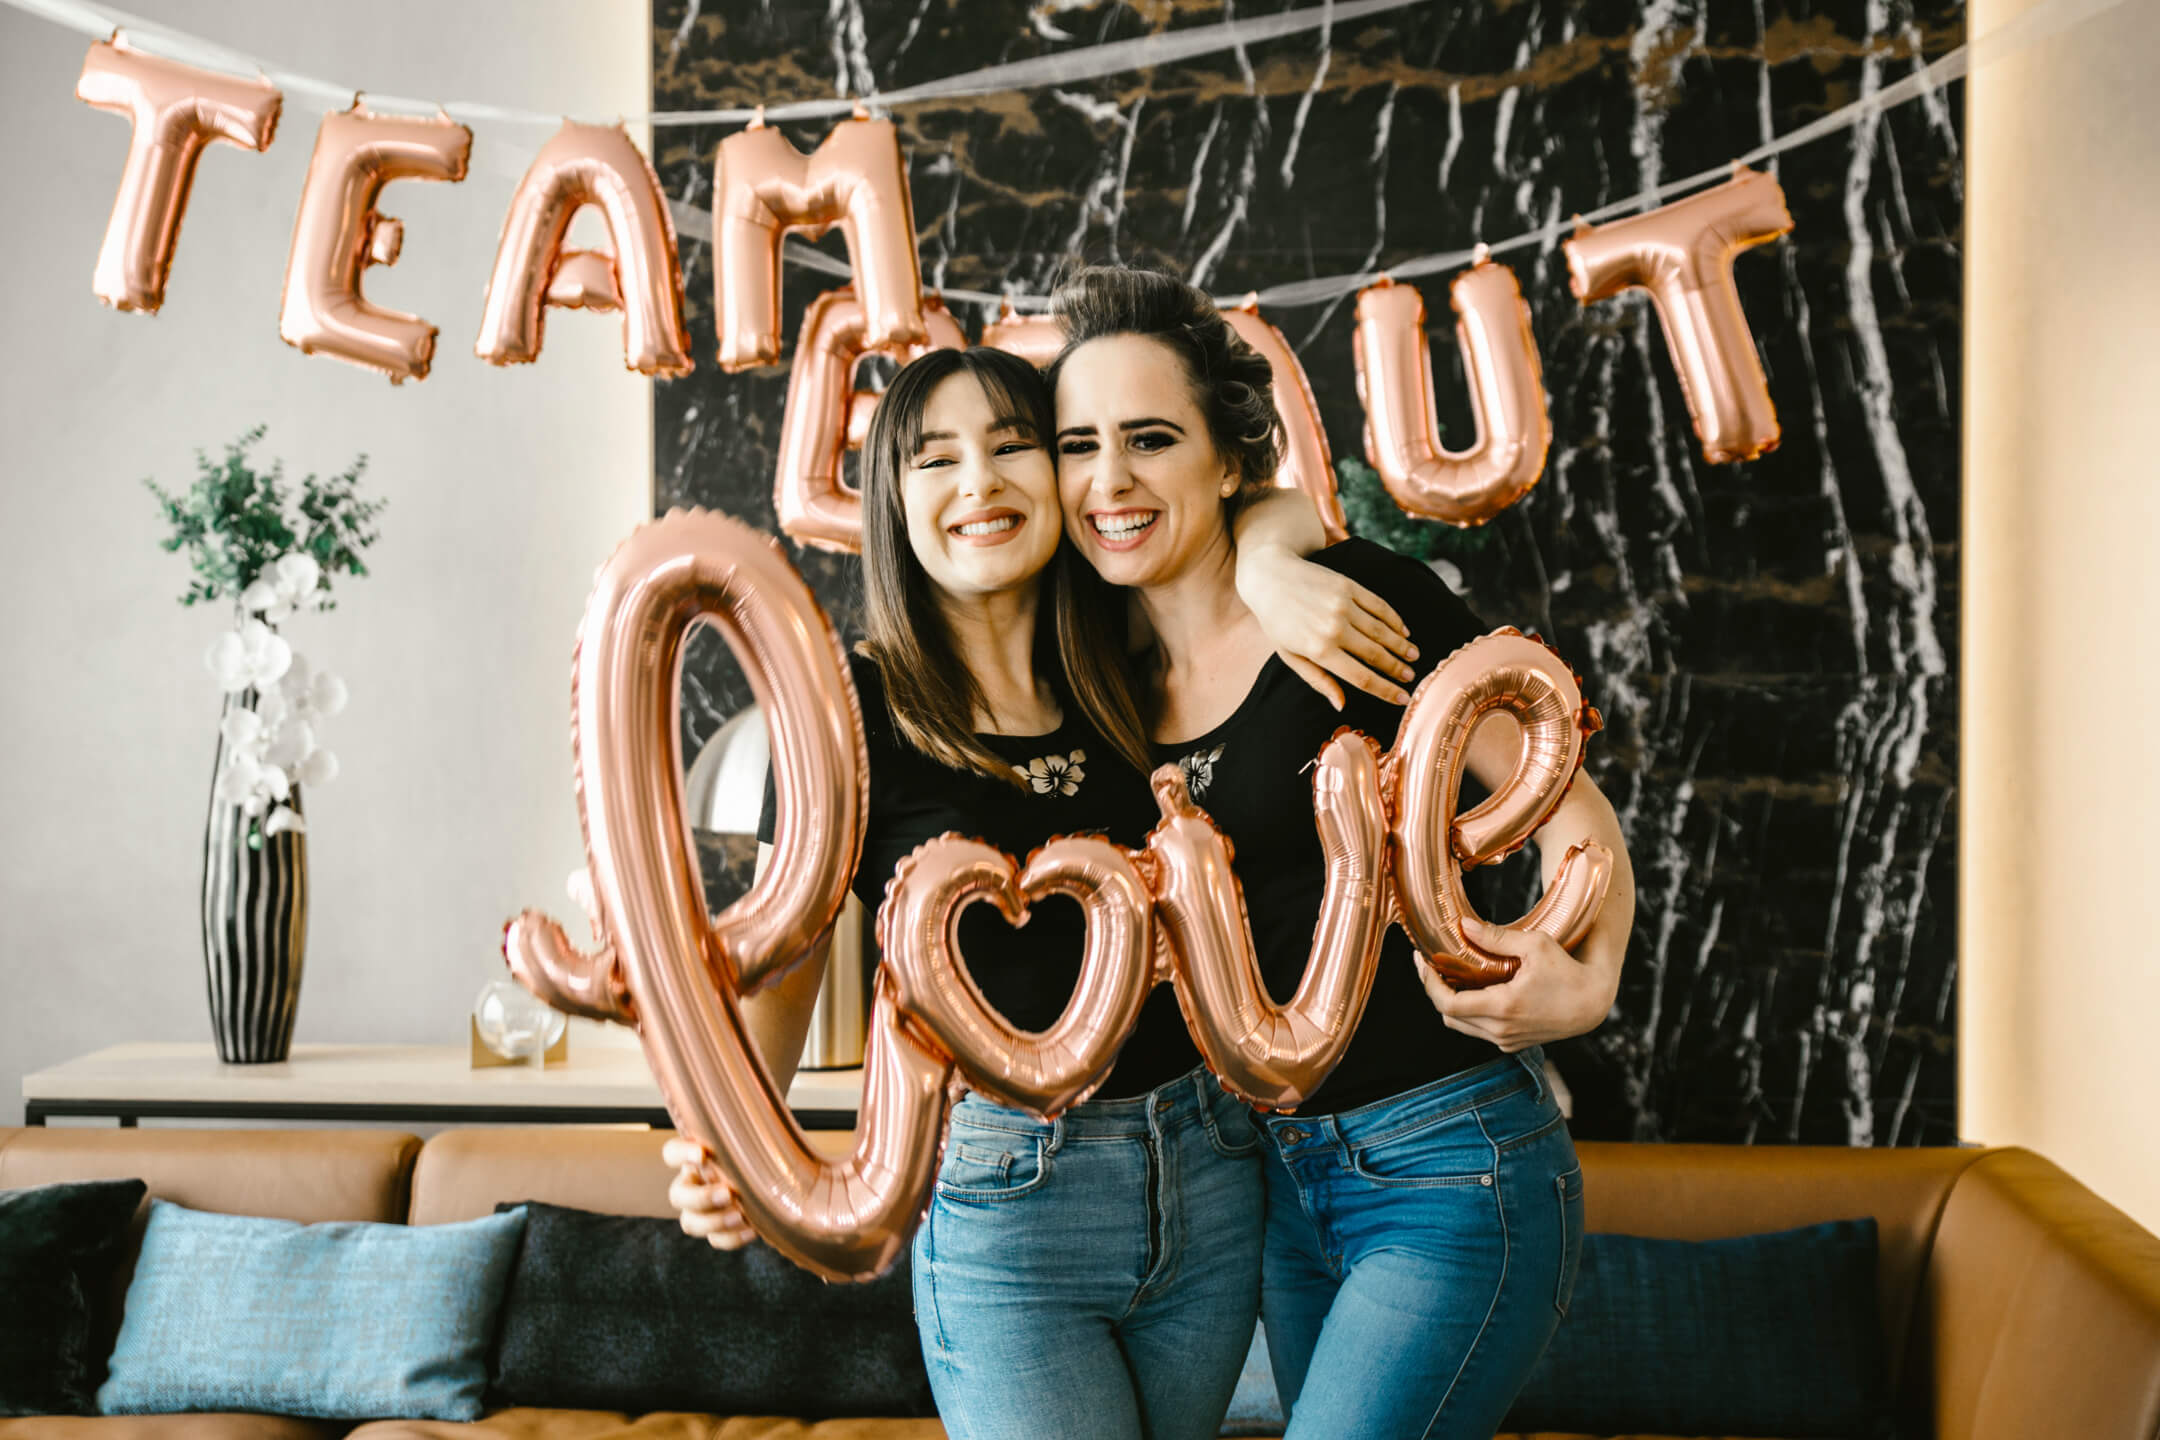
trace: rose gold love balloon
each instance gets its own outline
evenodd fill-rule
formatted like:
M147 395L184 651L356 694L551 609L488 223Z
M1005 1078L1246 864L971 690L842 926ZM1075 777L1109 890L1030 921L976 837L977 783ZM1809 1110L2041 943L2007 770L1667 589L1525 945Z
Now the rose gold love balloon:
M1483 986L1511 978L1518 961L1484 951L1465 939L1462 921L1474 913L1463 890L1461 869L1499 859L1524 844L1560 804L1582 763L1584 739L1602 725L1567 666L1539 640L1506 628L1463 645L1415 689L1385 766L1392 826L1393 888L1403 928L1434 968L1458 986ZM1610 851L1592 841L1572 848L1535 908L1508 928L1546 933L1565 948L1575 945L1593 924L1609 887L1613 863ZM1496 712L1512 715L1522 731L1522 749L1513 775L1479 806L1458 816L1455 810L1471 737L1481 718Z
M774 1085L745 1027L739 1000L801 960L831 927L858 860L865 809L863 721L838 640L813 597L773 540L720 513L677 511L638 530L600 570L581 631L574 673L574 739L581 817L601 932L597 951L578 952L558 923L530 910L507 927L504 950L513 971L541 997L591 1015L636 1024L648 1062L678 1129L711 1152L709 1180L725 1180L754 1230L792 1260L830 1279L867 1279L892 1265L928 1201L945 1127L950 1066L900 1035L889 993L881 986L873 1012L857 1146L843 1161L813 1151ZM744 896L716 917L708 916L683 814L676 678L686 635L700 619L714 623L742 663L769 723L777 807L773 857Z
M980 842L948 833L919 847L897 868L878 916L878 941L897 1004L911 1029L922 1031L934 1053L952 1056L971 1087L995 1101L1048 1119L1085 1100L1107 1077L1154 983L1155 950L1149 890L1128 852L1098 837L1074 836L1051 840L1031 856L1023 872L1007 854ZM1086 938L1078 982L1068 1008L1047 1031L1021 1032L989 1006L967 971L957 945L958 919L967 903L993 903L1010 925L1024 924L1032 902L1057 893L1075 898L1086 916Z
M720 141L714 175L715 280L720 366L730 372L776 363L779 357L781 241L785 232L800 229L813 238L837 225L845 238L853 270L853 286L864 311L864 344L875 349L924 343L927 339L920 300L921 283L906 166L892 122L859 117L840 122L810 156L803 155L778 131L758 123Z
M1762 367L1734 283L1732 268L1738 252L1787 234L1794 226L1777 179L1766 173L1742 169L1725 184L1642 215L1580 230L1564 245L1573 293L1586 305L1636 287L1648 289L1656 307L1706 461L1713 464L1752 459L1776 447L1781 433Z
M1202 1057L1226 1090L1256 1106L1286 1112L1309 1098L1338 1062L1354 1034L1370 991L1391 913L1386 894L1387 817L1382 799L1380 755L1369 737L1343 729L1323 748L1314 768L1313 791L1327 877L1310 959L1295 994L1286 1005L1273 1001L1260 970L1229 841L1192 802L1181 767L1161 766L1151 779L1164 818L1148 837L1146 855L1178 1000Z
M860 549L861 502L859 493L843 484L842 455L860 445L877 402L877 394L855 388L856 364L874 349L867 341L867 315L850 287L821 294L807 307L793 362L777 455L774 502L780 528L800 543L827 550L855 551ZM938 298L925 296L922 306L928 342L883 348L903 365L936 348L965 348L965 335Z
M456 182L465 178L472 137L470 130L443 117L430 119L372 114L358 100L350 111L326 115L321 123L297 213L281 308L280 337L307 354L325 354L384 373L394 384L428 375L438 329L419 317L373 305L360 292L361 277L369 265L394 263L402 249L402 223L377 213L375 205L383 187L396 178Z
M1338 495L1331 455L1309 377L1282 332L1259 315L1257 300L1250 296L1242 305L1221 311L1235 332L1268 361L1273 375L1273 395L1286 446L1275 480L1278 487L1304 490L1318 511L1328 542L1333 543L1348 537L1347 525Z
M283 97L266 79L244 80L191 67L133 50L117 38L91 45L78 81L76 97L93 106L127 116L131 125L130 149L93 275L93 291L103 303L120 309L155 313L162 305L173 254L197 163L206 144L219 141L261 153L273 143Z
M1416 288L1384 279L1358 294L1354 348L1358 392L1365 406L1368 458L1399 507L1408 513L1466 527L1483 524L1527 495L1542 473L1552 434L1528 306L1510 269L1482 257L1450 284L1450 300L1457 316L1456 333L1470 390L1477 442L1463 451L1447 451L1439 442L1423 297Z
M621 125L601 126L566 121L535 157L514 194L502 230L474 353L494 365L530 363L540 356L548 307L622 311L625 367L648 376L679 377L693 370L675 232L666 199L651 164ZM562 248L577 211L588 204L599 210L609 234L606 253Z

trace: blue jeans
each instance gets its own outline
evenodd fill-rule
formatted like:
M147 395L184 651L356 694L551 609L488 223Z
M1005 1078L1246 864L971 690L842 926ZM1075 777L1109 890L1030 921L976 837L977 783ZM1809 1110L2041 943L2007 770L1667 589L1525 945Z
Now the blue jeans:
M1048 1124L970 1094L956 1107L933 1201L913 1244L913 1285L918 1328L938 1409L952 1440L1199 1440L1216 1435L1253 1334L1258 1301L1264 1206L1259 1133L1250 1111L1199 1070L1139 1098L1085 1103Z
M1468 1437L1489 1440L1550 1339L1571 1298L1583 1230L1582 1176L1569 1133L1544 1077L1542 1049L1535 1047L1370 1105L1324 1117L1278 1116L1265 1120L1268 1212L1262 1310L1290 1440L1324 1437Z

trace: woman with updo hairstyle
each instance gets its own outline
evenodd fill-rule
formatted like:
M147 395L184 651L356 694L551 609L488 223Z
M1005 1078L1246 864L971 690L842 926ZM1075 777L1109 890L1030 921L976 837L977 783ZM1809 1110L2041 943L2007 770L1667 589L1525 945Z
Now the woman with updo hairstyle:
M933 1200L912 1246L914 1309L938 1411L955 1440L1194 1439L1215 1435L1253 1334L1263 1225L1258 1135L1249 1114L1206 1074L1168 987L1151 998L1097 1096L1049 1124L969 1094L956 1105ZM1088 697L1122 692L1122 656L1104 642L1124 621L1065 601L1074 582L1101 587L1062 536L1047 386L1028 362L995 349L935 350L899 371L877 407L861 455L865 639L850 659L869 755L867 824L853 892L874 912L898 863L924 842L954 830L1022 858L1055 836L1092 831L1137 848L1157 815L1145 777L1146 741L1130 724L1114 734L1095 721ZM989 904L967 907L959 921L960 950L983 997L1020 1029L1047 1030L1065 1008L1078 978L1084 935L1079 907L1058 897L1034 905L1025 929L1010 928ZM1296 576L1330 590L1345 582L1287 553L1323 541L1311 503L1294 492L1249 508L1240 527L1250 557L1289 578L1267 607L1285 644L1314 633ZM747 1024L781 1094L792 1079L828 958L824 951L743 1005ZM683 1228L730 1249L754 1239L726 1187L705 1181L693 1142L667 1146ZM1348 661L1324 629L1307 652L1354 683L1386 684ZM769 782L761 840L770 841L774 802Z
M1257 1119L1268 1196L1261 1310L1289 1437L1491 1437L1569 1304L1582 1232L1582 1173L1544 1066L1542 1044L1595 1029L1611 1009L1634 908L1632 875L1612 807L1584 775L1537 838L1548 882L1573 842L1596 839L1616 856L1610 898L1573 956L1548 939L1475 924L1470 939L1521 962L1510 982L1459 993L1419 960L1400 928L1391 928L1359 1027L1338 1067L1297 1114ZM1295 993L1318 922L1325 876L1306 770L1338 727L1351 725L1389 747L1400 719L1399 697L1353 691L1338 709L1303 682L1266 637L1253 604L1277 591L1266 560L1243 553L1232 523L1272 483L1281 448L1268 362L1240 340L1206 295L1168 275L1093 267L1061 286L1052 303L1067 342L1049 372L1056 406L1058 481L1068 537L1103 584L1075 583L1059 604L1117 618L1113 586L1136 592L1151 640L1134 654L1112 643L1096 708L1106 733L1145 742L1151 763L1180 765L1194 799L1230 839L1263 977L1279 1001ZM1368 655L1394 648L1389 617L1407 620L1407 662L1392 671L1407 686L1489 628L1429 568L1353 538L1309 557L1386 602L1356 617L1352 644ZM1482 726L1472 738L1468 769L1488 788L1505 783L1518 758L1512 727Z

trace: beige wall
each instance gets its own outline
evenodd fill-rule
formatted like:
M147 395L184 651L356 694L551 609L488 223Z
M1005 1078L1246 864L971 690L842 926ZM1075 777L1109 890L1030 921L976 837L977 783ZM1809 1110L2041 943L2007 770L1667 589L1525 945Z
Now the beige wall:
M1961 1133L1970 1140L2027 1145L2047 1155L2148 1226L2160 1230L2160 881L2153 867L2160 799L2154 731L2160 715L2160 91L2160 5L2134 0L1975 73L1969 84L1961 961ZM2034 0L1973 0L1969 31L1982 37L2032 8Z
M188 580L184 559L159 551L160 520L140 478L185 484L196 446L212 449L261 420L290 474L329 473L366 450L371 490L390 499L368 580L340 584L340 609L287 627L296 645L346 677L353 701L327 728L344 774L308 796L313 906L299 1040L459 1042L473 993L500 969L499 925L522 904L563 905L562 878L581 858L568 758L569 660L592 570L649 509L649 382L623 371L616 319L558 313L540 364L497 372L470 354L496 238L517 173L548 131L478 127L472 176L461 185L393 184L382 207L407 223L403 260L368 277L371 297L443 327L434 375L407 386L284 346L277 333L285 250L321 107L290 98L276 144L262 156L214 146L201 161L163 313L153 318L101 310L89 281L128 140L126 122L72 98L88 39L12 10L0 10L0 266L0 835L0 1124L17 1123L20 1074L110 1042L209 1039L197 915L201 841L219 700L200 658L221 617L174 603ZM369 7L131 0L130 9L301 71L391 93L610 114L647 109L649 14L644 0L381 0Z

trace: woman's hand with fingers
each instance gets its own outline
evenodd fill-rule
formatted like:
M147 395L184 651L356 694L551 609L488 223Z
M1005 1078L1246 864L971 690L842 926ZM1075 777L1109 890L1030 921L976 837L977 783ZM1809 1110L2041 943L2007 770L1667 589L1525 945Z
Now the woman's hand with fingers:
M1331 675L1391 704L1406 704L1417 651L1400 616L1383 598L1349 578L1276 545L1240 545L1236 577L1237 592L1258 621L1265 636L1296 674L1340 710L1345 695Z
M1467 938L1489 953L1516 957L1517 972L1506 982L1475 989L1458 989L1426 962L1418 962L1421 981L1448 1028L1490 1042L1506 1054L1593 1031L1609 1016L1617 991L1618 968L1586 965L1543 933L1514 930L1468 917L1463 924Z
M744 1218L730 1186L715 1176L709 1164L709 1153L698 1143L678 1136L663 1145L663 1162L678 1172L668 1191L669 1203L680 1212L679 1222L685 1233L705 1239L716 1248L735 1251L758 1239Z

